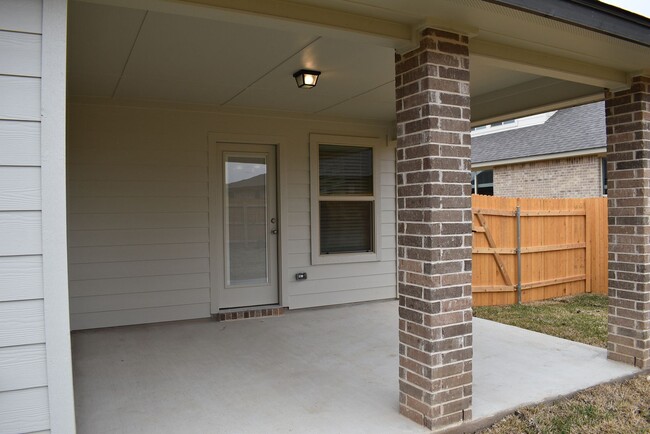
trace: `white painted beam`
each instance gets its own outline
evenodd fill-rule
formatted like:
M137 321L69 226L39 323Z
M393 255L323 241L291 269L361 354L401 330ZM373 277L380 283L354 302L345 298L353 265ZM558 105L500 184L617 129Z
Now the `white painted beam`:
M473 58L480 58L487 64L504 69L517 71L588 85L615 90L619 90L629 87L628 77L626 72L612 68L593 64L565 57L550 54L472 38L470 42L470 53Z
M471 103L472 127L527 116L598 101L603 99L604 95L603 89L592 86L544 77L492 92L472 97Z
M411 43L412 31L411 25L323 7L280 0L194 0L172 1L146 0L86 0L87 2L122 7L145 9L150 11L177 14L239 23L299 32L309 32L323 36L341 37L344 33L348 39L352 34L361 41L373 42L379 45L397 48Z

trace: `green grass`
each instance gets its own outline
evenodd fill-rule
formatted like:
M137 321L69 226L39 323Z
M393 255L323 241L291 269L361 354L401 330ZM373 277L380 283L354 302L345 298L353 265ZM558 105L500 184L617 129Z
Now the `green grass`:
M625 382L600 385L579 393L570 398L560 400L553 403L532 406L521 409L481 432L487 434L510 434L514 433L531 434L596 434L605 433L645 434L650 433L650 377L645 373ZM532 303L518 306L502 306L478 307L474 309L475 316L555 336L602 347L606 347L608 296L587 294L577 296Z
M606 295L585 294L577 296L519 305L475 307L474 312L475 316L527 329L546 334L601 347L606 347L607 337L607 323L608 299Z
M487 434L509 434L513 433L532 434L567 434L571 433L592 434L608 433L645 434L650 433L650 376L640 375L626 382L600 385L579 393L571 398L548 404L526 407L505 418L480 433Z

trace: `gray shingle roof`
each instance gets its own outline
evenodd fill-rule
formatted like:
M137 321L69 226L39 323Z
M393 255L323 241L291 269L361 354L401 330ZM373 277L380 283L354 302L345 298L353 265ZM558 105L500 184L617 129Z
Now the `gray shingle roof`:
M606 143L605 114L604 101L558 111L543 124L478 136L472 138L472 153L471 160L473 164L482 163L489 163L505 160L561 153L605 147Z

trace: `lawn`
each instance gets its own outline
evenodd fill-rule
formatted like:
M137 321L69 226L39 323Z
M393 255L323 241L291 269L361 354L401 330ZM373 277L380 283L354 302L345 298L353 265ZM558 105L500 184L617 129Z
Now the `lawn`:
M650 433L650 377L646 373L624 382L600 385L581 392L570 398L560 400L550 403L526 407L507 417L481 432L486 434L537 433L583 433L587 434L606 433ZM532 303L519 306L502 306L478 307L474 309L475 316L500 322L596 346L605 347L607 338L607 296L586 294L578 296Z
M573 433L596 434L605 433L646 434L650 432L650 378L647 374L638 376L625 382L600 385L581 392L568 399L563 399L552 403L526 407L503 419L480 433L485 434L508 434L519 433L526 434L541 433L556 434Z
M475 307L474 312L475 316L571 340L601 347L606 347L607 335L607 323L608 301L607 296L590 294L519 305L497 306Z

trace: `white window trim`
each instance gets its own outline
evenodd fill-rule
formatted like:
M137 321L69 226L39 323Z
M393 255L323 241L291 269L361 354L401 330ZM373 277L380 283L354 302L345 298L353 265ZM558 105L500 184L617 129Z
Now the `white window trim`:
M312 265L325 264L332 264L381 261L381 196L379 147L381 143L379 138L356 137L318 134L310 134L310 185L311 261ZM374 230L373 252L353 253L341 253L324 255L320 255L320 199L319 172L319 148L320 144L329 145L371 147L373 151L373 172ZM364 200L351 197L343 200Z

